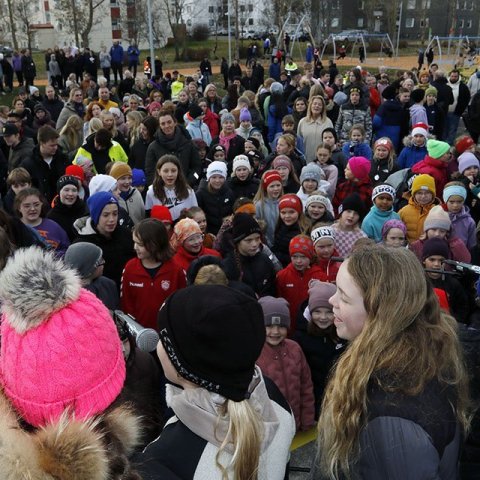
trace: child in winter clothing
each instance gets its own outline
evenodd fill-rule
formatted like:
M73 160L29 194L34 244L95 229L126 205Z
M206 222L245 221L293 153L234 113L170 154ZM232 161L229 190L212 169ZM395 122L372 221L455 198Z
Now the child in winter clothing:
M385 182L388 177L397 170L395 163L395 152L393 144L390 139L386 137L381 137L374 144L373 152L374 152L371 165L370 177L373 185L378 185Z
M290 317L287 300L280 298L276 298L267 296L259 300L263 310L266 333L266 341L259 358L256 362L266 376L273 380L282 393L292 409L295 418L297 431L309 430L314 424L314 396L310 369L300 346L295 342L286 338L290 322Z
M451 230L452 236L456 237L462 240L468 249L470 250L477 244L476 235L476 226L475 222L469 213L469 209L464 205L467 195L467 191L461 182L450 182L446 184L443 193L443 199L447 207L450 219L452 223Z
M329 184L326 192L329 198L333 198L336 189L338 178L339 171L336 165L333 164L332 157L332 147L325 143L320 143L317 148L316 153L316 159L314 162L321 167L325 175L325 181Z
M115 162L110 171L109 175L116 179L120 194L118 199L119 205L125 209L135 225L145 218L145 209L143 199L140 192L135 188L132 187L132 170L128 165L120 162Z
M9 174L7 178L7 184L8 190L3 200L3 209L11 215L15 215L14 207L15 195L22 190L27 188L31 188L32 184L32 180L30 175L28 171L22 167L17 167L12 170Z
M318 418L324 391L331 368L343 350L342 343L336 333L336 329L333 322L334 316L331 305L328 300L335 294L336 288L334 284L321 282L314 282L308 292L308 302L304 302L299 313L296 332L294 339L300 345L310 367L314 389L316 418Z
M411 134L403 139L404 147L400 153L396 162L398 169L412 168L417 163L421 161L427 154L426 142L428 134L428 125L417 124L412 127L412 131Z
M398 248L406 246L407 233L407 229L404 223L400 220L387 220L384 224L382 228L382 240L383 244L387 247Z
M396 193L394 188L387 184L382 184L375 187L372 192L372 199L373 205L364 219L362 223L362 229L367 235L378 243L382 240L382 228L385 222L389 220L400 220L400 216L395 212L393 210L393 205Z
M317 264L323 272L323 276L322 281L334 283L340 266L339 262L332 260L332 257L339 257L339 253L335 248L335 230L330 226L320 226L312 230L311 234L311 238L314 245L315 252L317 259Z
M425 94L425 90L420 88L412 90L410 98L413 103L409 108L410 118L410 124L413 129L413 126L419 123L428 124L428 120L425 107L424 106Z
M351 129L349 133L349 140L344 144L342 148L342 152L347 159L353 157L357 157L361 156L371 160L372 156L372 151L369 145L365 140L365 130L363 126L358 124L354 124Z
M297 235L290 241L289 250L291 262L276 275L276 282L277 296L282 297L288 301L290 310L290 317L292 320L289 334L291 335L295 332L296 322L300 305L308 298L308 291L309 285L312 279L322 280L324 274L319 267L312 263L314 255L314 250L313 243L309 236L303 235Z
M301 200L303 205L305 206L305 202L309 195L318 190L322 192L326 195L329 185L325 180L325 173L316 163L312 162L302 168L300 179L300 188L296 194Z
M467 192L467 197L465 203L470 209L470 213L476 224L480 219L480 203L478 197L480 190L480 163L476 156L473 153L466 151L458 157L458 166L459 174L457 179L463 183Z
M262 180L254 200L256 211L256 218L265 222L266 228L264 233L266 242L269 247L273 245L275 233L275 229L277 224L279 212L278 208L279 198L283 195L282 180L281 176L277 170L268 170L262 176Z
M253 127L251 121L252 123L252 118L250 113L247 108L242 108L239 116L240 126L236 129L236 133L242 137L246 140L250 137L251 131Z
M435 196L436 192L434 179L429 175L423 174L415 177L412 183L411 194L407 205L400 209L399 214L400 218L407 228L407 238L409 243L418 239L423 232L423 226L426 218L429 212L437 202Z
M182 218L189 218L194 220L198 224L203 235L204 236L203 243L204 246L209 249L214 248L213 246L216 238L216 236L212 234L207 232L207 221L206 216L204 212L201 208L197 206L198 207L192 207L182 213Z
M311 227L320 222L323 223L333 223L334 219L333 212L333 208L329 199L320 192L316 191L309 195L305 203L305 209L304 207L305 216L311 223Z
M297 175L292 163L291 159L286 155L281 154L281 155L276 156L272 163L272 169L277 170L281 176L283 189L283 193L297 193L300 187L300 182Z
M228 180L228 184L234 195L235 200L242 197L253 199L258 190L260 183L259 179L258 179L253 176L252 167L248 158L246 155L239 155L234 158L232 166L232 172L231 176Z
M346 166L347 162L347 158L346 158L338 144L338 139L337 134L335 129L330 127L323 130L322 135L322 141L324 145L331 147L331 158L333 165L337 166L338 172L338 177L343 180L344 177L344 170Z
M198 206L203 209L207 218L208 231L216 235L222 224L224 218L232 213L233 204L235 199L234 194L226 182L227 172L227 167L225 163L217 161L213 161L209 166L207 170L207 180L206 184L200 186L196 193Z
M308 228L308 222L303 213L303 206L301 201L297 195L293 194L286 194L281 197L278 204L279 216L275 232L274 241L272 247L272 251L285 268L290 262L290 258L289 247L291 239L295 236L306 232Z
M356 241L361 238L366 238L367 236L360 228L361 223L365 213L365 207L360 197L357 193L353 193L344 200L339 210L339 218L332 228L335 234L335 247L341 257L346 257L351 251Z
M353 193L358 193L366 208L370 208L371 204L371 200L372 186L369 175L371 168L371 163L366 157L352 157L349 160L345 169L345 181L338 184L332 203L333 207L337 212L344 199Z
M436 138L442 138L445 121L445 114L441 108L437 104L437 99L438 91L435 87L431 86L425 90L426 103L425 107L427 115L429 130Z
M419 162L412 167L412 172L418 174L427 174L433 177L435 181L436 194L440 196L442 194L444 186L448 180L447 166L451 158L450 147L448 143L431 139L427 141L427 154L424 159Z
M186 129L190 135L192 139L201 139L209 146L212 141L211 133L207 125L203 122L204 114L202 109L198 105L194 103L190 107L188 111L184 116L184 120L186 125Z

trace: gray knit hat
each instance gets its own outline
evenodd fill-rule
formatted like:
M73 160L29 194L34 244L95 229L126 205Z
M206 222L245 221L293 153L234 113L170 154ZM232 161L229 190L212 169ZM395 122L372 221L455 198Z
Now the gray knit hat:
M77 270L81 278L85 279L91 276L99 265L99 263L103 255L101 248L91 243L85 242L78 242L69 246L64 257L64 263L68 266Z
M260 297L259 302L262 307L264 315L264 320L265 326L271 326L276 325L288 328L290 327L290 314L288 301L283 298L277 298L270 296Z
M227 121L235 122L235 118L232 113L226 112L228 113L224 113L221 117L221 123L222 125Z
M322 171L321 167L316 164L312 162L302 168L300 178L300 182L302 183L306 180L310 179L316 181L319 185L321 180L323 171Z

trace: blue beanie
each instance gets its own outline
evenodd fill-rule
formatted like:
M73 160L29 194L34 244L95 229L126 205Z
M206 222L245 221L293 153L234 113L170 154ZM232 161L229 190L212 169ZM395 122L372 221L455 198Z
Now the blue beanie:
M132 186L136 187L137 186L145 186L146 184L146 177L144 171L140 169L132 169Z
M87 203L90 212L90 216L94 225L97 225L102 211L106 205L111 204L116 204L118 207L118 202L111 192L98 192L88 198Z

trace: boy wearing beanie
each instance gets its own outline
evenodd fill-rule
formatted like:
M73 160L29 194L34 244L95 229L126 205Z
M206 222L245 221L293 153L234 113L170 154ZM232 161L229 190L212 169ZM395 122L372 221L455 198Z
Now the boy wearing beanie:
M320 268L316 265L312 263L314 256L314 249L312 240L307 235L297 235L290 241L289 250L291 262L276 275L276 282L277 294L287 300L290 306L290 318L292 319L290 331L290 337L295 331L295 326L299 308L302 303L308 296L308 288L312 279L322 280L324 276Z
M263 310L266 333L266 342L256 363L261 369L264 375L272 379L285 397L292 409L295 419L297 431L305 431L314 426L314 395L310 369L301 348L295 341L287 339L287 334L290 323L290 317L288 303L285 299L267 296L261 298L259 302Z
M333 307L328 301L336 292L336 287L333 283L313 282L308 292L308 300L303 303L299 313L296 333L294 339L301 347L311 371L314 389L316 418L318 418L324 391L331 368L344 349L344 344L337 335L334 320Z
M445 122L445 112L441 109L437 103L438 90L435 87L431 86L426 89L425 94L425 107L427 115L429 130L436 138L442 138L443 134L443 130Z
M371 197L372 193L372 186L370 177L371 163L366 157L351 157L348 161L345 171L345 181L338 184L332 204L337 214L340 206L345 199L353 193L357 193L367 209L372 205Z
M393 204L395 200L396 193L395 188L387 184L382 184L377 186L373 189L372 196L373 205L363 221L361 227L368 237L374 240L378 243L382 241L382 228L385 222L392 219L399 220L400 216L393 209Z
M435 183L436 195L441 196L444 186L448 180L447 166L451 159L450 145L445 142L432 139L427 140L427 154L424 159L419 162L412 167L412 172L416 174L427 174L434 178Z
M423 232L423 227L426 217L437 201L435 197L436 192L434 179L430 175L422 174L415 177L412 183L411 194L407 205L400 209L399 214L400 218L407 228L407 240L410 243L418 239Z
M117 185L120 193L118 199L120 207L124 208L135 225L145 218L145 208L143 199L140 192L135 188L132 187L132 183L133 179L132 170L128 164L119 162L115 162L112 167L109 174L112 177L117 180Z

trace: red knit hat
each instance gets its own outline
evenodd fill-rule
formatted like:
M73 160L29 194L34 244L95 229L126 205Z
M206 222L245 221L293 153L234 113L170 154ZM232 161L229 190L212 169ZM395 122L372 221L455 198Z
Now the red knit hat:
M173 219L170 211L167 206L161 205L154 205L151 210L150 215L151 218L154 218L168 224L173 225Z
M286 208L291 208L297 211L299 215L301 214L303 210L303 206L301 201L299 197L295 194L285 194L280 198L279 203L279 211Z
M65 170L65 175L77 177L82 183L85 179L85 175L83 170L81 166L75 165L69 165Z
M459 137L455 143L455 147L456 151L460 154L464 153L466 150L475 145L474 141L470 136L466 135L465 136Z
M314 255L314 249L312 240L308 236L304 235L296 235L290 242L289 247L289 251L290 257L297 253L303 254L310 259L312 259Z
M269 170L263 174L262 179L262 185L264 190L266 190L269 185L274 182L277 181L281 183L282 181L281 177L278 171L274 170Z
M392 151L394 147L392 141L387 137L382 137L375 141L373 150L375 151L376 148L380 146L384 147L385 148L390 152Z

